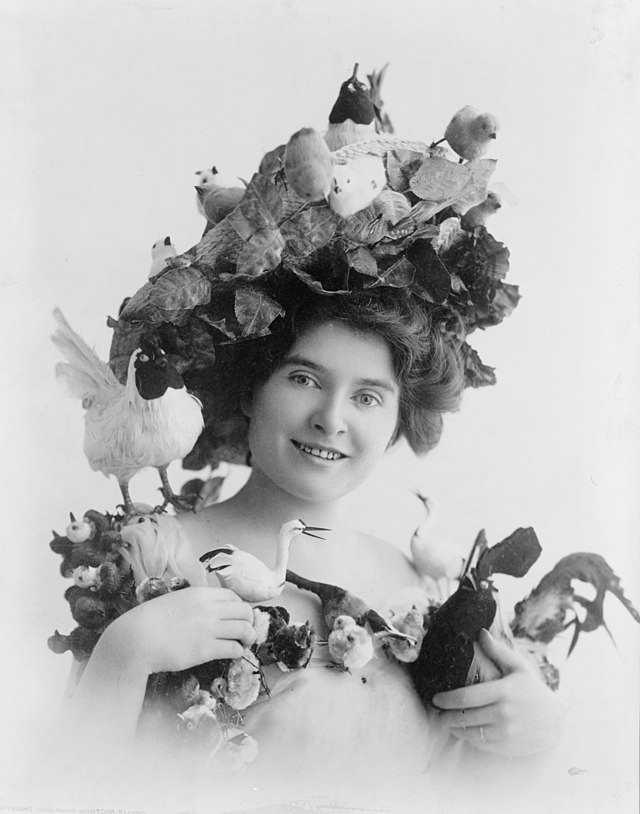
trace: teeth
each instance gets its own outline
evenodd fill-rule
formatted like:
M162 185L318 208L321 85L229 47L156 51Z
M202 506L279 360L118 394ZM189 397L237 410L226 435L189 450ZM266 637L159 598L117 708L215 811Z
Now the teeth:
M297 443L298 448L310 455L328 460L335 460L344 457L339 453L310 446L303 444Z

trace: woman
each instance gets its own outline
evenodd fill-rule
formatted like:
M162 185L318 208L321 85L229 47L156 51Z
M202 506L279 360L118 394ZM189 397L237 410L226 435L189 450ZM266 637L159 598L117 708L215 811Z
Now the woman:
M198 515L180 515L196 556L230 543L271 565L279 529L285 521L300 517L310 525L328 528L324 541L301 536L290 545L289 568L309 578L342 586L384 612L419 582L411 564L397 548L345 526L342 499L363 482L396 441L403 436L417 453L433 447L440 433L442 411L456 408L463 383L461 364L453 345L432 325L425 311L403 292L391 290L327 297L296 289L296 308L289 308L268 339L236 346L218 366L246 416L252 475L238 494ZM415 779L457 739L477 750L512 756L527 755L550 748L558 733L557 703L532 666L506 646L483 634L479 644L504 675L498 680L437 695L433 700L439 709L428 714L417 697L405 668L381 653L362 669L349 674L326 668L326 660L290 674L266 675L272 698L244 711L245 730L259 741L260 755L247 776L247 784L269 782L278 787L329 790L328 781L369 789L375 777L388 786L389 777ZM192 587L153 599L124 614L107 628L91 656L72 704L83 727L92 719L91 731L109 731L122 743L133 738L150 673L186 670L209 660L239 657L255 640L251 606L226 589ZM271 603L286 606L295 621L309 620L322 640L327 634L316 597L289 584Z

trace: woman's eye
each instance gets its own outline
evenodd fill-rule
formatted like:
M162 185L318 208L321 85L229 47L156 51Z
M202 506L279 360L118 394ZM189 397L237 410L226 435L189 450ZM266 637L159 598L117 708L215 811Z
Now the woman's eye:
M304 387L310 387L315 385L315 381L308 375L303 373L297 373L289 375L290 380Z
M370 393L362 393L357 396L357 400L360 405L367 407L380 405L381 401L379 397L374 394Z

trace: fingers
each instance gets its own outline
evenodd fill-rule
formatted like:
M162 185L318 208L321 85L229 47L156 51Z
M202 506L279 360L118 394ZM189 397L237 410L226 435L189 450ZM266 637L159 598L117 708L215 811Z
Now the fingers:
M219 620L240 620L248 622L253 622L253 614L251 606L247 603L241 601L234 595L235 601L223 601L216 604L216 609Z
M486 629L482 629L479 634L478 639L478 643L482 651L506 674L522 668L523 664L523 659L516 651L505 642L495 639Z
M456 728L467 729L482 726L486 726L494 720L492 705L486 707L450 710L440 712L439 719L443 724L451 728Z
M497 679L492 681L476 684L445 692L438 693L433 696L433 704L441 710L458 710L488 706L498 701L500 697L504 679Z
M217 639L224 640L236 640L246 647L250 647L255 641L256 637L256 631L250 623L245 621L234 621L221 621L216 625L215 634Z
M244 651L244 647L240 642L233 640L223 640L221 639L216 642L215 651L215 655L212 656L213 659L233 659L242 658Z

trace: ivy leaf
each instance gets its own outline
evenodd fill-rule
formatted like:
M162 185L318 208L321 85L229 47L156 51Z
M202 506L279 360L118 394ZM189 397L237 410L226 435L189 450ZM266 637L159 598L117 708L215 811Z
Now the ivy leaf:
M275 229L282 216L283 202L279 188L267 177L257 173L252 178L240 203L229 215L226 220L243 240L248 241L257 232L264 230Z
M338 216L327 206L312 206L304 209L294 216L283 221L280 225L280 230L287 244L287 249L293 256L304 257L328 243L335 233L338 225Z
M386 286L398 288L405 288L412 284L414 280L416 271L415 266L404 257L402 257L384 270L379 272L375 281L365 287L369 288L381 286Z
M405 195L391 189L384 189L374 200L372 205L375 212L382 217L388 223L395 225L410 213L412 207Z
M321 281L307 272L293 264L287 267L306 285L314 291L323 295L346 294L351 293L349 289L326 289L323 285Z
M205 323L214 328L228 338L233 340L238 337L237 331L231 326L229 326L228 321L226 317L221 317L217 318L210 314L205 312L199 313L199 318Z
M373 206L369 206L349 217L341 220L340 233L349 241L362 244L369 245L377 242L383 238L387 231L387 227L383 219L376 214Z
M420 168L410 180L410 188L418 197L434 204L449 205L455 204L457 210L466 211L469 207L485 200L487 195L487 185L497 163L495 159L479 159L463 164L456 164L443 158L427 157Z
M443 303L447 298L451 288L451 278L449 273L434 249L430 240L420 239L413 242L407 249L407 258L416 268L418 281L430 296L431 300L436 303Z
M120 314L121 318L129 322L143 321L154 325L164 322L183 324L188 320L190 313L196 306L207 303L211 295L211 283L202 272L192 266L186 267L170 268L140 288L129 300Z
M346 252L347 259L349 266L359 273L368 276L378 277L378 266L375 258L367 248L360 246Z
M267 335L271 324L276 317L284 315L284 310L280 304L271 298L265 293L257 289L249 287L241 287L236 290L235 295L234 312L241 330L241 338L254 338Z
M464 365L465 385L476 388L495 384L497 380L493 368L484 364L480 358L478 353L465 342L460 347Z
M241 249L237 259L236 274L242 276L253 278L273 269L279 265L282 253L285 246L285 241L279 229L268 228L257 231L253 234Z
M132 323L121 318L117 320L109 317L106 324L114 330L109 355L109 364L113 372L120 382L125 383L127 375L129 361L132 353L139 345L140 336L147 327L139 323Z
M406 192L409 188L409 182L411 178L420 167L424 160L424 155L406 150L395 150L386 154L386 168L388 183L392 190L400 192Z

